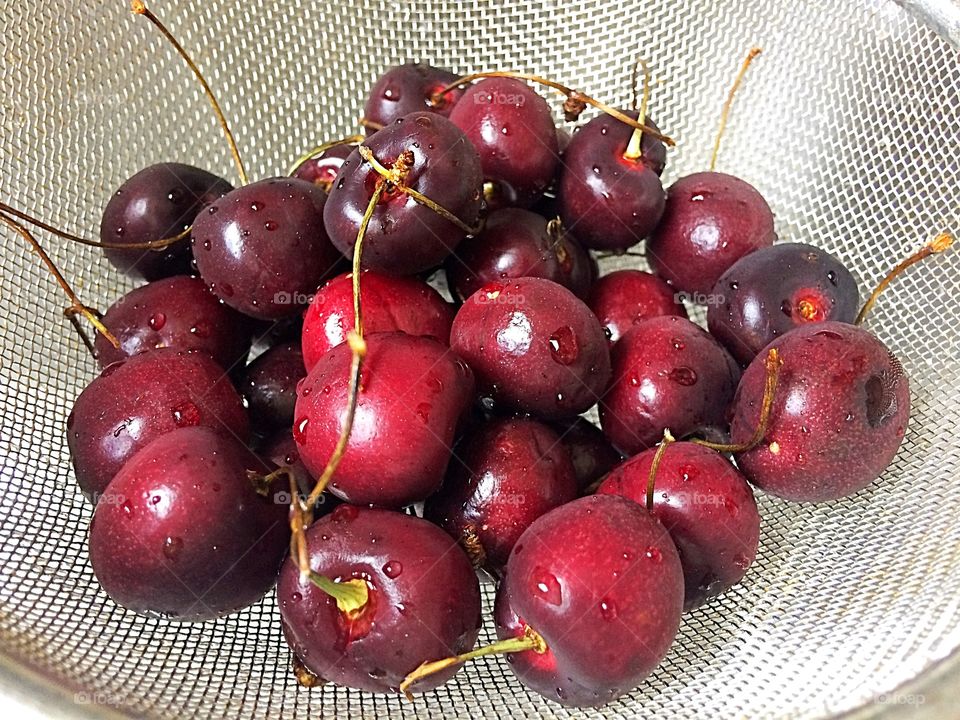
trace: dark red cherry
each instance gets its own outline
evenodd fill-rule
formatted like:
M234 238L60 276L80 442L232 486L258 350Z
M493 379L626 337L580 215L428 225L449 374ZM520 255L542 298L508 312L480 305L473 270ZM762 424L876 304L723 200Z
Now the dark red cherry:
M299 343L294 342L275 346L266 351L247 366L239 383L240 390L246 400L254 430L259 434L265 435L278 428L289 428L293 425L297 383L307 375Z
M250 347L248 320L221 302L198 277L176 276L151 282L125 294L110 307L103 317L103 323L120 342L120 349L116 348L99 333L94 341L98 362L101 367L145 351L163 347L206 352L225 370L230 370L235 364L244 362Z
M330 245L323 222L323 211L327 196L321 187L293 178L275 178L255 182L233 191L209 206L196 219L193 230L194 255L200 275L225 303L245 314L260 319L279 319L296 315L309 300L310 295L339 260L336 250Z
M539 94L524 82L511 78L488 78L468 87L450 114L450 120L462 130L478 150L483 171L487 206L493 209L510 206L529 207L539 199L551 183L558 167L559 149L556 128L549 105Z
M100 239L106 243L142 243L175 237L190 226L201 210L233 189L227 181L204 170L180 163L159 163L145 168L128 179L111 197L104 210L101 222ZM105 249L104 254L112 265L131 277L153 280L189 272L191 259L189 239L160 250L133 250Z
M739 583L755 559L759 540L760 518L752 490L746 480L727 459L713 450L691 442L677 442L669 445L664 451L655 476L652 512L668 531L678 550L685 578L685 609L691 609ZM652 448L631 458L613 470L598 488L597 493L620 495L645 506L649 476L656 449Z
M740 258L759 249L772 245L775 239L773 214L763 196L750 184L733 176L717 172L700 172L679 179L667 190L667 200L662 220L646 244L647 257L652 269L678 290L692 295L692 300L703 304L719 278Z
M354 145L341 143L327 149L317 156L306 161L295 170L292 176L319 186L328 193L343 162L354 149Z
M377 125L386 126L400 118L414 112L425 111L448 117L454 105L463 93L462 89L455 89L438 96L439 91L456 80L458 76L446 70L423 63L408 63L391 68L378 79L369 93L364 110L364 118ZM375 128L367 128L367 134L375 133Z
M657 443L668 428L678 439L709 428L723 427L740 377L740 371L735 361L718 342L702 329L685 318L669 316L642 321L620 339L612 349L613 381L600 404L600 420L604 433L617 448L627 454L635 454Z
M611 272L595 281L587 300L587 304L600 321L612 345L636 324L653 317L668 316L687 317L683 302L666 282L654 275L643 271L630 269Z
M606 114L602 114L577 129L565 151L559 189L561 216L565 225L586 248L620 251L637 244L651 233L663 214L665 195L659 176L665 164L665 148L661 142L648 135L643 135L640 158L632 159L624 157L634 128ZM634 111L625 113L636 120L639 114ZM655 124L647 118L645 125L655 129Z
M451 334L451 348L466 360L477 376L479 391L496 404L551 419L570 417L586 410L597 402L610 379L610 361L606 338L598 321L583 302L562 286L542 278L519 278L509 282L488 284L472 295L463 305L455 317Z
M328 490L348 502L397 508L421 501L438 489L449 461L458 422L469 406L474 392L473 374L464 362L436 340L399 333L379 333L366 336L367 352L363 363L356 416L347 449ZM299 387L293 432L303 462L314 477L318 477L327 463L341 432L347 403L352 352L345 342L322 356Z
M507 208L491 212L486 218L483 229L477 236L467 238L445 264L446 275L452 292L463 301L487 283L522 277L541 277L563 285L580 297L584 296L592 282L591 260L586 252L572 236L564 232L558 221L550 221L533 212L517 208Z
M760 249L741 258L723 274L712 291L713 300L708 307L707 316L710 331L742 365L746 365L771 341L798 326L830 320L853 323L859 309L859 294L855 278L837 258L824 250L804 243L784 243Z
M454 313L453 307L433 288L419 279L386 275L378 272L363 270L360 282L364 330L369 333L400 331L408 334L432 337L445 345L449 344L449 335ZM345 341L348 333L354 328L353 277L352 272L334 277L316 292L305 314L302 336L303 358L308 371L329 350Z
M739 468L754 485L785 499L799 501L825 501L847 496L871 484L893 460L903 439L910 412L908 380L900 361L874 335L859 327L838 321L803 325L774 340L769 347L778 349L783 363L768 429L761 445L735 456ZM744 442L752 436L760 417L765 371L763 357L759 356L745 370L733 408L731 432L734 443Z
M272 494L259 495L247 471L263 473L267 467L238 440L205 427L180 428L157 438L133 455L98 500L90 530L89 547L92 567L102 587L116 603L137 613L177 621L204 621L232 613L258 601L274 585L290 536L286 505L275 503Z
M458 446L441 490L425 502L424 517L437 523L461 543L480 565L494 572L502 570L516 541L533 520L550 510L577 497L577 483L569 454L554 431L547 425L529 418L518 417L492 420L477 427Z
M482 199L482 178L477 151L458 128L442 116L427 112L418 112L403 117L368 138L364 143L382 165L390 167L403 155L411 160L403 183L438 204L469 226L476 225ZM466 235L464 229L401 191L392 189L382 195L374 211L364 239L362 267L396 275L416 274L440 264L457 246ZM381 176L355 150L344 162L333 186L324 214L327 229L334 244L346 257L352 258L361 222Z
M299 568L288 558L281 571L276 593L285 635L294 653L312 673L335 684L373 692L395 692L406 675L427 660L459 654L474 647L481 622L480 592L477 577L467 556L446 533L427 521L403 513L343 505L313 524L306 533L310 570L324 577L341 582L357 579L365 581L369 598L361 609L344 613L330 596L308 580L302 580ZM451 678L461 666L456 665L419 683L413 691L427 691Z
M581 492L586 490L623 460L622 456L610 443L600 429L593 423L583 417L578 417L571 421L562 421L553 424L560 437L561 444L566 448L570 456L573 466L578 488Z
M522 684L556 703L582 707L603 705L637 687L665 656L678 631L684 596L683 575L677 551L662 523L634 502L610 495L596 495L579 499L553 510L533 522L516 543L508 562L505 579L498 590L495 609L498 636L503 639L522 636L527 626L541 635L548 649L541 655L532 650L507 655L507 659Z
M211 427L227 435L235 436L244 442L249 439L249 423L240 397L221 367L206 354L163 348L143 353L108 366L79 394L67 421L67 438L78 484L87 497L96 498L133 454L161 435L182 427L200 426Z

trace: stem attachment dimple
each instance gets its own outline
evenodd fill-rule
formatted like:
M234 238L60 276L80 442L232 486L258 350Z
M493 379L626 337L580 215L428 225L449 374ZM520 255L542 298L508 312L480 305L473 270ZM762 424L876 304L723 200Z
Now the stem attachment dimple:
M641 126L645 126L646 116L650 90L650 72L647 64L642 58L638 58L636 66L642 69L643 77L643 91L637 119ZM623 157L629 160L638 160L642 155L642 150L643 130L638 128L633 132Z
M709 170L714 171L717 160L722 137L724 132L735 95L751 63L763 51L758 47L751 48L743 62L739 71L724 103L710 161Z
M899 263L882 279L859 311L854 324L858 325L862 324L878 298L891 283L894 279L910 267L920 262L929 256L946 251L953 245L955 238L951 233L945 231L940 233L932 240L925 244L922 248Z
M646 489L645 505L648 512L652 512L654 504L655 488L655 481L656 475L667 447L676 441L669 429L664 429L663 437L653 458L650 469Z
M540 654L546 653L548 647L543 637L529 626L525 626L523 636L505 639L460 655L435 661L424 662L415 670L406 676L399 688L410 702L414 700L409 688L415 683L429 676L446 669L454 665L487 655L512 653L530 651Z

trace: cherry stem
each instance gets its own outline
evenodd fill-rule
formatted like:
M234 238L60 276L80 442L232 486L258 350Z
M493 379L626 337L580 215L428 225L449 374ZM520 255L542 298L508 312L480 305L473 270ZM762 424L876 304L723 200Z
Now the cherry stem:
M472 563L475 568L480 568L486 564L487 559L486 552L477 534L474 526L468 525L461 533L461 544Z
M249 181L237 144L217 98L198 67L189 54L175 37L153 12L147 8L144 0L131 0L131 9L134 14L142 15L154 25L174 48L189 67L200 84L213 110L225 136L238 171L239 176L242 184L246 185Z
M721 140L727 124L728 118L736 92L741 84L747 70L752 62L763 51L758 47L751 48L743 62L739 71L724 103L710 161L709 170L714 172L718 156Z
M358 135L352 135L341 139L326 142L319 145L299 157L289 171L287 175L292 175L307 162L321 155L328 150L341 144L356 145L363 141L365 137Z
M564 111L567 121L576 120L582 112L586 105L590 105L638 130L655 138L670 146L675 146L675 141L671 138L658 132L628 116L624 113L601 102L587 95L554 81L535 75L510 71L493 71L469 74L460 78L436 92L431 99L435 103L437 98L461 86L483 78L494 78L498 77L518 79L543 85L551 88L566 96L567 100L564 104Z
M384 125L371 120L365 117L362 117L358 120L358 124L366 129L377 131L383 129Z
M766 377L759 422L752 436L747 442L738 444L731 444L715 443L697 438L690 440L695 443L723 453L740 453L753 449L763 441L768 429L779 380L779 375L782 364L782 359L779 352L776 348L771 348L768 352L764 362L766 371Z
M5 214L0 213L0 220L19 234L33 249L40 257L46 267L72 303L64 312L79 333L86 346L93 354L93 347L88 338L83 332L75 318L77 314L83 315L114 347L119 349L120 343L102 322L99 312L83 304L75 293L58 268L30 231L17 221Z
M371 150L366 145L360 145L358 149L362 158L393 187L411 197L414 201L427 207L442 217L454 224L466 233L472 235L478 233L481 227L472 227L463 221L451 212L436 202L405 184L405 177L413 158L404 158L407 153L403 153L400 158L391 168L387 168L378 161Z
M330 596L335 599L339 610L344 613L355 614L362 610L369 600L369 592L365 581L356 578L341 582L334 581L307 568L307 576L310 582Z
M955 240L954 236L948 232L944 231L939 234L932 240L925 244L922 248L899 263L883 278L859 311L854 324L858 325L862 324L878 298L891 283L897 277L910 267L920 262L929 256L946 251L952 246Z
M642 98L638 113L638 122L645 127L646 116L650 90L650 72L647 64L642 58L638 58L636 67L641 68L643 75L643 89ZM642 155L642 148L643 130L639 129L635 129L631 137L627 147L623 155L624 158L630 160L638 160ZM634 100L634 107L636 110L636 100ZM634 87L636 84L636 78L634 78Z
M0 211L13 216L63 239L89 246L110 249L134 250L138 249L151 250L161 250L189 237L192 227L188 227L176 236L158 240L135 243L114 243L90 240L65 231L47 223L23 211L17 209L0 201Z
M664 429L663 438L654 456L649 473L646 491L646 508L648 512L652 512L654 504L655 478L663 457L668 446L676 441L669 429Z
M530 627L526 625L522 636L502 640L460 655L439 660L424 662L415 670L406 676L399 688L405 695L408 700L413 701L413 696L409 689L411 685L429 676L453 666L482 656L530 651L540 654L546 653L548 647L542 636Z

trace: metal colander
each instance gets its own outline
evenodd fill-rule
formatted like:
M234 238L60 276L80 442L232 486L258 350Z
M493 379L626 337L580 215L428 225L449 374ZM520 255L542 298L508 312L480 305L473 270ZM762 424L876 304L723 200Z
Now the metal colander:
M487 717L812 718L854 714L940 717L960 705L960 453L955 432L960 423L960 251L933 259L895 283L868 323L899 356L911 378L913 416L898 458L880 480L853 498L819 505L792 505L758 493L764 525L758 560L742 584L687 617L666 661L640 689L600 710L568 711L525 691L498 657L470 663L454 681L414 703L332 687L305 691L293 680L273 598L218 622L183 626L134 616L102 594L88 564L86 539L91 510L73 481L65 440L65 415L96 368L59 312L65 302L31 253L7 231L0 260L0 654L4 687L59 715L263 718ZM775 209L780 239L817 243L849 263L867 290L894 261L942 229L960 227L960 9L953 0L896 3L883 0L721 0L589 2L585 0L369 0L361 2L155 0L153 8L179 36L217 89L254 177L282 173L306 147L353 132L368 86L390 64L419 58L460 71L511 68L553 77L619 105L629 103L631 63L640 53L655 73L650 113L680 144L670 155L666 181L706 166L723 97L747 47L764 47L738 97L717 167L755 183ZM0 75L2 81L1 197L73 231L95 237L102 208L111 191L136 170L160 160L186 161L235 178L222 138L192 76L148 23L131 15L124 0L48 3L3 1L0 10ZM103 308L130 285L92 250L45 236L46 244L85 301ZM634 256L613 264L640 265Z

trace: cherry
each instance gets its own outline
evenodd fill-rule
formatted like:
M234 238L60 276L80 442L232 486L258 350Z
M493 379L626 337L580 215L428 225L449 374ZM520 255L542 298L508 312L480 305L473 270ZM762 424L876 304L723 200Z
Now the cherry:
M570 457L556 432L541 422L528 418L518 417L492 420L479 426L459 444L443 485L437 494L428 499L424 507L424 517L437 523L462 544L477 564L493 572L502 570L516 541L531 522L548 511L577 497L577 483Z
M631 458L614 469L601 484L596 492L622 496L641 504L646 504L651 480L651 470L655 462L651 512L666 528L677 547L685 579L685 609L691 609L737 584L755 559L759 540L760 517L750 485L729 461L712 449L690 442L678 442L667 445L657 461L657 449L651 448Z
M593 270L590 257L571 235L565 233L557 220L550 221L533 212L517 208L507 208L491 212L486 218L483 230L476 236L467 238L445 264L446 276L452 292L463 301L487 283L522 277L541 277L563 285L580 297L585 295L593 281Z
M364 303L364 329L370 333L401 331L409 334L432 337L445 345L449 345L449 335L454 313L453 308L437 291L419 279L386 275L379 272L364 270L360 278L360 289ZM330 349L344 342L354 322L353 287L353 273L346 273L331 279L315 293L305 314L302 336L303 357L307 370L311 369Z
M909 383L900 362L874 335L856 326L834 321L802 325L774 340L769 347L778 349L783 361L778 390L763 443L735 456L739 468L754 485L785 499L799 501L825 501L847 496L871 484L892 461L903 438L910 411ZM746 369L734 402L731 435L735 443L752 433L760 413L763 379L762 358L758 356Z
M403 117L368 138L362 146L374 161L392 170L398 183L385 181L375 167L356 150L345 160L331 190L324 217L332 242L346 257L352 257L363 217L379 184L387 183L374 209L364 238L363 267L392 274L407 275L422 272L439 264L453 251L477 220L481 203L482 178L479 158L471 143L458 128L442 116L427 112L418 112ZM447 217L403 191L399 185L417 192L452 215Z
M451 348L466 360L477 376L479 390L494 403L549 419L569 417L585 411L597 402L610 378L610 359L605 336L596 318L585 304L565 288L548 280L539 278L519 278L508 283L489 283L467 299L455 317L451 333Z
M162 347L207 352L224 370L230 370L236 363L244 361L250 347L249 329L246 318L220 302L198 277L177 276L151 282L125 294L107 310L102 319L103 323L119 342L121 347L116 348L102 335L97 336L94 343L98 361L101 367L142 352Z
M669 428L680 438L711 427L724 427L728 410L740 377L740 370L735 361L713 337L688 320L673 315L649 319L639 323L616 343L611 353L613 381L600 403L600 420L603 431L615 447L627 454L635 454L656 444L665 429Z
M473 398L474 384L472 371L445 346L435 340L401 333L379 333L366 336L366 353L360 375L358 402L348 446L329 488L333 494L349 502L399 508L422 500L438 489L450 458L457 423ZM344 425L344 410L348 401L352 350L345 342L321 356L299 388L293 431L302 460L313 476L318 478L330 458Z
M228 305L247 315L261 319L278 319L295 315L308 303L309 296L336 264L338 256L328 240L323 221L323 213L327 195L321 188L302 180L275 178L249 184L231 192L212 204L196 218L193 229L194 253L198 270L215 294Z
M110 483L97 504L90 529L89 548L92 567L102 587L116 603L136 613L178 621L200 621L218 618L257 602L275 582L290 536L286 506L275 503L269 491L264 498L257 491L247 472L264 472L265 464L237 440L206 427L188 427L161 435L134 454Z
M315 156L304 161L291 173L292 177L312 183L319 186L328 192L334 181L344 160L351 154L355 146L349 143L343 142L332 145Z
M188 165L168 162L151 165L132 176L112 195L103 212L100 230L101 241L107 243L141 243L174 237L188 229L201 210L234 189L227 181L204 170ZM127 250L108 248L103 252L110 263L128 275L145 279L149 281L189 272L192 258L189 243L185 240L159 250Z
M600 429L593 423L579 415L572 422L568 421L554 423L554 427L560 437L561 444L566 448L570 456L573 466L578 488L581 492L585 491L622 461L622 456L610 443Z
M78 484L87 497L97 498L133 454L161 435L181 427L204 426L235 436L244 442L249 438L249 423L240 397L220 367L208 355L194 351L181 351L171 348L160 348L108 365L79 395L67 420L67 438Z
M677 551L662 523L635 503L609 494L578 499L544 515L532 523L516 543L508 562L505 579L498 590L495 611L498 637L505 639L523 637L529 627L541 637L546 651L527 650L506 656L523 685L560 704L575 706L600 706L637 687L665 656L677 633L683 605L683 575Z
M425 520L398 512L342 505L306 530L310 575L305 578L291 557L284 563L278 583L277 596L285 637L299 660L313 674L336 684L373 692L395 692L406 674L427 659L468 651L475 643L481 622L479 583L468 558L445 532ZM365 596L359 608L344 611L335 599L312 581L317 578L334 592L352 580L362 582ZM452 668L418 685L417 691L428 691L453 676L459 668Z
M272 347L249 364L245 370L239 387L247 403L254 430L262 435L278 428L290 428L293 424L296 399L296 385L307 375L299 343L293 342Z
M666 150L661 141L644 133L637 156L628 156L627 150L635 130L614 117L602 114L581 127L574 134L565 152L559 188L561 216L565 224L583 245L591 249L622 251L640 242L653 231L664 212L665 195L659 176L665 165ZM634 111L624 113L635 120L640 115ZM656 125L648 119L643 124L656 130Z
M674 316L686 318L687 314L682 301L677 298L675 291L660 278L644 271L627 269L612 272L596 280L586 300L587 304L600 321L609 340L611 346L631 328L642 321L658 316Z
M436 93L458 78L453 73L424 63L408 63L391 68L377 80L370 92L365 105L363 122L369 134L411 113L425 110L448 118L455 104L462 94L462 90L454 90L441 96Z
M514 78L492 77L481 81L467 88L450 113L450 120L461 129L478 150L485 182L485 196L488 206L493 209L510 206L529 207L539 199L552 181L558 167L559 151L557 132L550 108L546 101L527 84Z
M860 303L856 279L837 258L823 250L804 243L784 243L756 251L740 259L723 274L712 291L714 302L707 308L708 329L742 365L746 365L775 338L798 326L829 320L853 323Z

